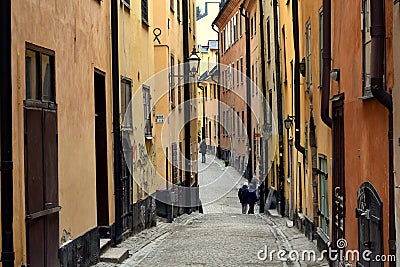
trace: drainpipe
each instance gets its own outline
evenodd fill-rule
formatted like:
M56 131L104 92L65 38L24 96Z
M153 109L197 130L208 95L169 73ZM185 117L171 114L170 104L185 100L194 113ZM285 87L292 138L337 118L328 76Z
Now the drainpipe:
M262 91L264 99L265 100L266 100L266 92L267 88L266 84L265 65L265 50L264 27L264 21L263 4L263 0L259 0L260 28L260 34L262 34L260 39L261 45L261 73ZM267 183L266 185L267 180L262 177L263 179L263 183L261 183L260 188L260 208L259 212L264 214L265 204L265 191L263 190L267 190ZM267 101L263 101L263 105L264 115L265 116L267 116L266 107L266 102ZM263 165L268 163L268 155L264 160ZM268 141L266 138L266 144L268 147ZM260 142L261 147L262 146L262 142ZM264 118L264 123L265 121L265 117Z
M301 118L300 95L300 82L299 59L299 29L298 6L298 0L293 0L292 3L293 28L294 48L295 53L294 78L294 87L295 93L294 91L295 103L295 147L303 156L303 167L305 168L304 164L305 162L305 148L300 144L301 128ZM300 179L299 180L299 197L300 201L299 206L299 212L302 213L302 193L303 189L302 188L301 175L299 175Z
M323 0L323 45L322 58L323 62L322 85L321 112L321 118L324 123L330 128L332 128L332 120L329 116L329 108L330 86L330 82L331 60L331 0Z
M121 196L122 192L121 183L121 166L122 162L121 155L121 139L120 132L119 89L119 64L118 41L118 1L112 0L111 3L111 20L112 42L112 66L113 110L113 123L114 145L114 183L115 205L115 231L114 235L113 240L115 244L119 243L122 239L122 215Z
M184 127L185 145L184 151L185 161L185 185L187 194L186 195L186 203L188 204L190 200L190 184L191 178L190 165L190 129L191 131L190 122L190 97L189 70L188 64L189 50L189 30L188 5L188 0L182 0L182 10L183 36L183 44L184 68L184 119L185 123ZM185 213L191 213L191 207L185 207Z
M252 113L251 108L251 83L250 79L251 75L250 68L251 68L250 63L250 27L249 18L246 13L247 12L243 13L244 9L244 1L240 6L240 15L245 18L245 26L246 48L246 103L247 101L246 109L247 117L246 115L247 132L249 145L248 158L245 175L249 182L251 181L253 174L253 152L252 147L253 143L253 134L251 122L251 117Z
M279 32L278 4L278 0L273 0L273 5L274 27L274 36L275 58L276 79L277 95L278 122L279 146L279 153L280 163L278 167L279 169L279 173L278 192L280 204L280 212L283 217L284 215L285 208L284 193L284 170L283 168L284 164L283 153L284 155L283 136L283 117L282 98L281 75L280 69L281 67L280 59Z
M380 103L386 107L389 112L389 130L388 134L389 144L389 241L389 253L395 256L396 250L395 244L396 238L395 219L394 208L395 210L394 199L394 182L393 149L393 112L392 95L385 90L383 83L383 77L385 73L385 6L384 1L376 0L371 0L371 70L371 91L373 95ZM395 266L396 262L390 262L390 266Z
M12 149L12 85L11 62L11 0L1 2L0 15L0 38L3 42L0 42L0 49L2 56L0 59L0 82L1 130L1 162L0 166L1 174L1 216L2 244L1 261L3 267L10 267L14 266L14 262L13 227L13 172Z

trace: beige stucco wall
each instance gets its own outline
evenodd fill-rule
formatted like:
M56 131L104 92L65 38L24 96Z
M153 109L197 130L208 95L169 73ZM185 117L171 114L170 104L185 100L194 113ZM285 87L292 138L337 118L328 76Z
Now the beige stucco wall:
M322 81L320 78L320 51L319 30L320 32L319 18L320 10L322 10L322 1L309 1L301 5L299 20L300 33L306 33L306 23L309 21L311 25L311 56L312 78L312 82L309 93L304 93L302 98L304 103L302 107L304 122L308 124L308 132L310 132L310 113L312 113L316 127L317 156L322 155L326 156L328 171L328 203L332 203L331 187L332 175L331 171L329 167L332 156L331 152L332 144L332 137L330 128L324 124L321 118L321 92ZM308 164L305 171L305 183L306 187L303 196L303 213L307 216L312 219L314 215L313 211L312 162L312 158L310 140L308 140ZM305 34L300 34L300 60L306 56L306 41ZM306 77L301 77L302 88L301 92L307 91L306 81ZM302 144L305 144L305 136L302 136ZM319 202L319 186L317 197ZM330 90L335 93L334 87ZM319 157L317 164L319 169ZM330 214L332 210L330 206L329 210Z
M168 84L168 73L171 71L167 69L171 67L171 55L174 55L174 74L178 75L178 63L183 64L184 60L183 49L183 27L182 22L183 18L182 7L182 0L180 7L176 6L178 2L174 1L174 9L170 10L170 1L164 0L157 3L157 8L154 9L154 28L159 28L161 32L158 38L159 42L154 40L153 44L155 56L154 59L156 77L164 84ZM176 142L179 148L179 141L183 144L182 149L184 152L184 131L179 131L184 125L184 112L183 103L184 95L183 78L174 77L174 82L176 85L180 79L181 87L181 107L178 106L178 87L176 86L174 91L175 105L175 109L172 109L166 85L162 85L162 92L157 92L157 96L155 101L155 114L160 115L164 115L165 120L164 123L154 123L155 144L157 153L156 161L156 169L164 180L167 176L166 169L166 159L165 148L168 147L169 167L168 179L171 183L172 172L171 161L172 150L171 148L172 142ZM193 6L195 6L195 1L188 1L190 6L189 15L189 54L195 43L196 22L195 17L195 13L193 13ZM191 144L197 139L197 124L191 124ZM170 133L166 133L164 127L169 128L173 132L178 133L175 135ZM191 114L193 115L197 107L196 102L191 108ZM172 112L174 120L167 119ZM158 188L165 188L165 184L161 183ZM181 70L180 74L183 75L183 66L180 66ZM180 9L180 19L178 19L178 8ZM163 141L163 136L168 136L169 140L165 139ZM191 89L191 95L194 96L193 89Z
M13 89L13 114L14 206L14 240L16 256L15 264L20 265L26 263L25 220L24 157L24 128L23 101L25 97L25 42L29 42L55 51L56 100L58 107L58 155L59 201L61 207L60 216L60 237L64 228L74 238L97 226L96 216L95 152L94 137L94 83L93 79L94 67L106 72L106 95L107 109L111 111L110 34L110 28L108 23L110 19L109 1L98 2L94 1L77 2L75 1L61 2L43 1L12 1L12 57ZM112 144L111 119L110 112L107 116L107 135L109 151L109 173L110 181L112 175L111 152Z
M153 2L148 2L148 25L142 22L141 11L141 2L137 1L132 1L129 9L120 4L118 9L119 15L119 68L120 76L128 78L132 81L132 94L133 100L137 100L141 103L132 103L134 125L133 130L130 134L133 147L137 149L138 153L134 155L132 169L134 181L133 188L133 202L143 198L147 195L153 193L157 187L153 165L156 155L154 148L154 140L149 140L145 141L144 134L144 114L142 85L146 85L150 86L150 93L153 97L155 93L155 87L147 80L154 74L154 50L152 49L154 24L153 15ZM148 159L143 158L144 154L139 153L141 149L147 153ZM154 113L152 112L152 122ZM122 123L123 117L120 118Z

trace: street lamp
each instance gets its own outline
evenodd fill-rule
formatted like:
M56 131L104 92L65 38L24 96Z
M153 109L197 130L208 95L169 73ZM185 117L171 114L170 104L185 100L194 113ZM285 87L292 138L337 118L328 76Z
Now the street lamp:
M200 58L197 54L196 48L194 46L192 52L188 59L189 65L189 73L191 76L195 76L198 72L201 58L200 60Z
M285 128L288 130L292 127L293 121L294 116L292 116L288 115L286 119L284 121Z

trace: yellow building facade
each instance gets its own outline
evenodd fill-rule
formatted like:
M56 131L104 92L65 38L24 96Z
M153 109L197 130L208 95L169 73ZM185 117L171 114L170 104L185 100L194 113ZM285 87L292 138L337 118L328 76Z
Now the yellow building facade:
M97 203L100 196L96 194L95 109L95 95L99 97L103 111L111 109L111 89L110 6L108 2L89 1L84 3L72 2L58 4L51 1L13 1L11 6L12 24L12 58L13 160L13 185L14 203L13 236L15 256L14 265L54 266L58 264L58 250L64 243L87 239L93 241L98 240ZM105 198L112 204L112 122L111 113L102 113L102 140L105 144L103 158L105 158L105 183L111 185L106 187ZM97 248L90 253L99 253ZM64 255L60 254L60 261ZM110 214L109 221L113 220Z

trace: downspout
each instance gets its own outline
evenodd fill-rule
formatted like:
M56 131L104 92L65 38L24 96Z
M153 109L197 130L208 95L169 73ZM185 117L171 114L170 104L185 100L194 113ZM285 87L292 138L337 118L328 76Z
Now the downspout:
M284 164L283 153L284 155L283 136L283 117L282 98L281 75L280 51L279 36L278 0L273 0L273 5L274 27L274 36L275 58L276 79L277 95L278 122L279 147L279 161L280 163L278 167L279 169L279 174L278 191L280 203L280 212L283 217L285 210L284 191L284 170L283 168Z
M122 239L122 217L121 195L122 191L121 184L121 163L122 165L121 152L120 116L119 105L120 107L119 98L119 64L118 41L118 1L112 0L111 3L111 20L112 42L112 71L113 105L113 117L114 151L114 183L115 205L115 230L113 240L115 244L119 243Z
M260 39L261 45L261 73L262 91L264 99L263 104L263 110L266 111L266 93L267 87L266 89L265 60L265 50L264 27L264 19L263 4L263 0L259 0L260 28L260 34L262 34ZM260 208L259 212L264 214L265 204L265 189L266 191L268 185L266 183L269 181L263 177L262 176L263 183L261 183L260 188ZM264 164L268 164L268 157L264 158L263 166L265 165ZM267 116L267 112L264 112L264 123L265 121L265 116ZM266 139L266 144L268 147L268 139ZM262 142L260 142L260 146L262 146ZM261 182L261 177L260 180Z
M191 131L190 122L190 95L189 72L188 62L189 52L189 35L188 33L189 29L188 8L188 0L182 0L182 10L183 36L183 45L184 69L184 120L185 124L184 127L184 131L185 141L184 139L185 146L184 150L185 162L185 185L187 194L186 195L186 204L188 204L191 196L189 195L190 189L191 172L190 171L190 129ZM185 207L185 212L189 214L191 211L191 207Z
M251 122L251 87L250 80L251 74L250 70L251 66L250 61L250 28L249 17L244 12L243 14L244 8L244 1L240 6L240 13L245 19L245 26L246 48L246 103L247 101L246 110L246 115L247 132L249 143L248 159L245 176L250 182L252 178L253 174L253 152L252 148L253 144L253 134Z
M0 50L3 56L0 59L0 84L1 134L1 162L0 166L1 174L1 216L2 244L1 261L3 267L13 267L15 255L14 253L13 234L13 179L12 138L12 95L11 52L11 0L1 1L0 16L0 45Z
M217 66L218 72L217 91L218 109L218 126L219 124L217 131L218 141L217 154L217 158L221 158L221 154L220 137L220 124L219 126L220 120L221 101L220 94L220 52L221 50L219 46L219 50L217 52L217 61L218 65ZM218 41L219 39L219 31L215 30L214 26L216 25L214 24L212 24L212 28L218 35Z
M395 240L396 241L395 217L394 192L394 185L393 140L393 110L392 95L386 91L383 82L383 77L385 73L385 7L384 1L378 0L371 0L370 4L371 6L371 65L371 91L373 95L389 112L389 130L388 134L389 148L389 225L389 253L394 256L396 252ZM395 266L396 262L390 262L390 266Z
M322 58L323 62L322 85L321 110L321 118L324 123L330 128L332 128L332 120L329 116L329 108L330 86L330 82L331 60L331 0L323 0L323 45Z
M292 3L293 28L294 50L295 54L294 77L294 81L295 113L295 147L303 156L303 168L305 168L305 148L300 144L301 130L301 118L300 95L300 81L299 60L300 56L299 55L299 29L298 6L298 0L293 0ZM302 183L300 178L299 185L299 197L300 201L299 206L299 212L302 213ZM302 177L301 175L298 177Z

